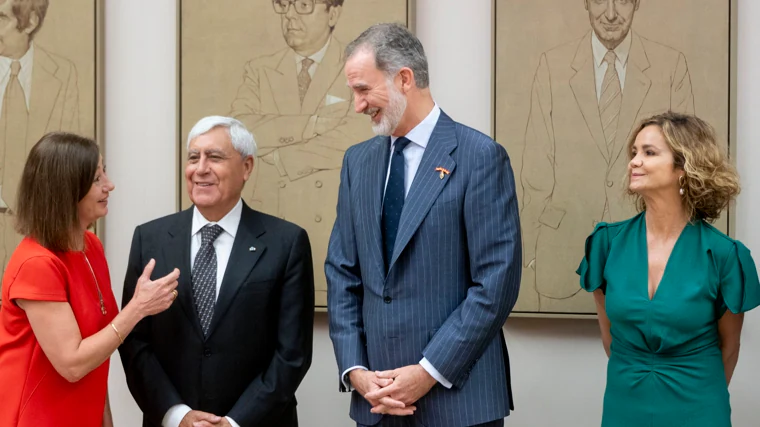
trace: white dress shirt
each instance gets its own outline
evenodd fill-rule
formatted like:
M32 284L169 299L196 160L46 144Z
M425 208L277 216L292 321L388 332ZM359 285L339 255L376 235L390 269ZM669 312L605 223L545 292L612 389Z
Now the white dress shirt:
M30 46L27 51L19 60L21 66L18 78L25 96L27 111L30 107L30 102L34 52L34 44L30 42ZM14 60L8 57L0 56L0 115L2 112L2 102L10 79L11 69L11 65Z
M607 70L607 64L604 60L605 55L607 54L608 50L601 42L594 31L592 31L592 50L595 68L595 77L597 100L599 102L601 95L601 90L605 74ZM630 29L625 38L614 50L617 57L615 62L616 70L620 81L621 93L624 88L627 66L627 62L629 55L632 42L632 32Z
M314 61L311 65L308 70L310 77L313 78L317 68L323 59L329 46L331 41L331 36L327 42L320 50L313 54L307 57ZM297 70L296 69L298 75L301 72L302 62L306 57L300 55L294 52L294 58L296 62Z
M407 146L402 153L405 161L405 198L408 194L428 143L440 116L441 111L439 107L436 103L429 114L415 127L411 131L404 136L411 141ZM452 388L452 383L442 376L438 370L424 357L419 363L433 378L447 388ZM348 380L348 374L355 369L362 369L367 370L366 367L358 365L347 369L343 374L341 379L345 387L349 390L353 389ZM391 144L389 148L392 156L393 150L393 146L398 138L396 137L391 137ZM390 170L390 161L389 161L385 184L387 186Z
M201 229L208 224L217 224L222 227L223 231L213 243L217 258L217 265L216 298L218 298L222 282L228 263L236 234L240 222L242 211L242 198L227 215L217 222L208 221L198 210L196 206L193 210L193 214L191 230L191 272L193 267L195 258L201 246L202 240ZM162 427L178 427L185 415L193 409L183 403L171 407L165 415L162 421ZM231 417L225 417L233 427L240 427Z

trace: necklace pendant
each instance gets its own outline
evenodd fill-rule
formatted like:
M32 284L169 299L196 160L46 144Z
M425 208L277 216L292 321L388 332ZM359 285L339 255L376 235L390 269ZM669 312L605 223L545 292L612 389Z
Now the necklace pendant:
M107 314L107 312L103 301L101 299L100 303L102 314L105 315Z

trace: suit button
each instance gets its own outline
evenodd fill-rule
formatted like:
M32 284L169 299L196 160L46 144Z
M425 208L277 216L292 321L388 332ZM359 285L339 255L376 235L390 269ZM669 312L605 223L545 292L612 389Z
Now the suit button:
M384 297L384 301L386 304L390 304L392 302L392 298L390 296L386 296Z
M611 180L608 180L606 183L607 187L612 187L614 184L615 183Z
M212 353L210 348L204 348L203 355L206 357L210 357Z
M320 221L321 223L322 219L320 215L316 215L315 218L315 222L319 223Z
M286 183L284 181L280 181L279 183L279 187L281 188L285 188L286 187Z
M283 144L286 143L287 143L287 139L284 137L280 137L279 140L279 142Z
M323 184L322 183L321 181L316 181L315 183L315 187L317 188L321 188Z

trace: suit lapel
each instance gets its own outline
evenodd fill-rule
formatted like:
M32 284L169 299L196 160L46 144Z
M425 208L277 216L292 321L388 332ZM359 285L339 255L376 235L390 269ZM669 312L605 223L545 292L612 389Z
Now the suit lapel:
M175 268L180 269L180 276L178 282L178 298L180 305L190 321L196 333L203 339L203 335L193 300L192 277L190 265L191 230L192 226L193 207L181 212L178 219L175 223L168 231L168 241L163 247L163 254L169 267L167 272Z
M651 86L651 80L644 72L650 65L640 37L633 33L631 49L626 70L626 77L615 145L612 152L612 159L617 160L638 118L639 112Z
M292 50L288 48L284 53L276 69L269 68L265 70L279 113L296 115L300 114L301 106L299 97L296 67L295 61Z
M333 38L320 64L316 67L316 71L305 96L301 110L301 114L313 114L324 100L330 88L337 78L342 72L344 61L342 55L342 46Z
M257 238L265 233L265 229L256 216L255 212L244 203L240 221L216 303L213 316L209 330L208 337L210 338L231 304L235 296L257 262L266 249L264 243Z
M606 144L602 127L596 91L595 72L594 62L592 53L591 34L589 33L579 44L571 66L576 72L570 79L570 85L589 131L591 134L601 154L608 162L610 157Z
M32 85L30 103L30 111L28 132L26 141L29 149L46 133L51 114L63 83L55 76L58 66L43 49L36 47L34 54L32 77Z
M453 173L456 165L450 154L458 146L455 131L455 123L442 111L428 143L404 204L400 220L400 225L396 239L392 257L389 263L389 271L422 222L441 191L445 186ZM440 172L436 171L439 166L449 171L440 178Z
M383 256L383 244L381 227L382 209L382 202L387 174L388 162L390 151L390 137L384 136L378 136L373 139L367 163L367 179L369 190L363 193L368 195L369 199L366 203L363 203L366 217L370 225L369 230L369 243L372 247L369 253L373 254L375 264L382 276L385 276L385 266Z

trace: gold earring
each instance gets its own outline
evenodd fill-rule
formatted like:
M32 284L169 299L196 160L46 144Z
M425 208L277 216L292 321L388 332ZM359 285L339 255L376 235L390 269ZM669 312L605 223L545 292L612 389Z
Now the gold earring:
M683 175L679 177L679 184L680 190L679 188L679 193L682 197L684 195L684 191L685 175L684 177Z

